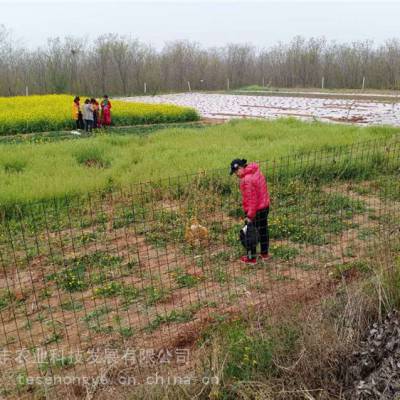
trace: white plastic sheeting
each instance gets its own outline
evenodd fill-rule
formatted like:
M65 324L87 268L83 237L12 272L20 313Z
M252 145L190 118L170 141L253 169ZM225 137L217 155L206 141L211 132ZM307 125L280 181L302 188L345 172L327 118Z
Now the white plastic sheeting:
M319 120L329 122L335 122L354 123L362 125L379 125L383 124L400 126L400 105L394 98L392 102L381 102L364 99L331 99L302 97L264 96L195 93L182 93L154 96L145 96L125 98L121 100L149 103L166 103L196 108L202 117L223 119L240 118L266 118L270 119L282 117L294 117L306 120Z

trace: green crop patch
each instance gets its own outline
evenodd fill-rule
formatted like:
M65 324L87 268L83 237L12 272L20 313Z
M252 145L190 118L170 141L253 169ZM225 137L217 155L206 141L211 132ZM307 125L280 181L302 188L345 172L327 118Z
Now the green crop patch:
M203 128L200 135L198 128L166 128L145 136L136 135L135 130L100 134L82 139L68 140L51 143L33 143L0 144L0 203L6 205L28 202L32 200L60 198L76 194L126 187L134 183L153 181L155 194L158 185L162 187L170 183L170 196L175 199L190 196L194 187L187 184L195 181L198 191L211 193L215 196L228 198L236 193L236 178L228 176L227 169L231 160L237 156L237 148L250 160L268 160L265 170L268 179L290 180L294 178L303 183L328 182L334 179L367 179L389 171L397 171L400 162L379 147L371 144L375 153L362 147L362 142L371 139L385 141L398 134L395 128L356 128L343 125L314 124L284 120L274 121L260 121L256 120L232 121L225 124ZM360 147L346 153L346 146L360 141ZM70 105L66 104L69 118ZM203 172L196 177L190 174ZM253 140L246 140L250 134ZM329 146L328 153L322 153ZM158 180L164 178L164 183ZM395 186L392 191L395 196Z

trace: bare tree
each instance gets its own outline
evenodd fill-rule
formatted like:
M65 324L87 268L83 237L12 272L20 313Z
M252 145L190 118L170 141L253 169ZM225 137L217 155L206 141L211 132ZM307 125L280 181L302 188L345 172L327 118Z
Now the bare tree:
M365 77L369 88L400 89L400 40L393 38L378 46L367 40L349 43L327 42L326 38L304 38L297 36L287 43L279 43L268 48L257 49L250 44L231 44L221 47L203 48L200 44L187 41L167 42L160 51L133 38L107 33L90 42L86 39L69 37L49 39L46 45L33 50L25 49L14 40L9 30L0 24L0 95L7 96L23 94L28 85L30 93L85 93L97 96L106 93L113 95L127 95L143 92L145 82L149 93L187 90L189 81L193 90L217 90L225 88L228 78L232 89L252 84L262 84L280 87L319 87L324 76L326 88L360 88Z

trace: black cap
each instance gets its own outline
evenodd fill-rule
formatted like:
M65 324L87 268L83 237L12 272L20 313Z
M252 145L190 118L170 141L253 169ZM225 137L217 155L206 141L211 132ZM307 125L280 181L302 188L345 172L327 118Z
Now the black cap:
M234 159L231 163L230 175L231 175L236 171L237 171L239 167L243 167L247 165L247 160L243 159Z

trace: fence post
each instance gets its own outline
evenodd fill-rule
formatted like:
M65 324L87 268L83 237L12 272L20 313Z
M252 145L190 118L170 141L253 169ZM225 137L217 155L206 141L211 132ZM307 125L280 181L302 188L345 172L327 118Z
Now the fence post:
M276 186L277 181L276 183L276 159L274 158L272 162L272 175L271 180L274 186L275 184Z
M191 88L190 81L187 81L189 92L191 92Z
M28 86L26 86L25 95L28 96L29 96L29 90Z
M230 82L228 77L227 79L227 89L229 92L230 88Z
M366 89L365 88L365 76L363 76L362 86L362 90Z
M321 88L324 89L325 80L323 75L321 82Z
M147 85L145 81L144 83L144 92L146 95L147 91Z
M262 80L262 86L265 87L265 77L263 77Z

